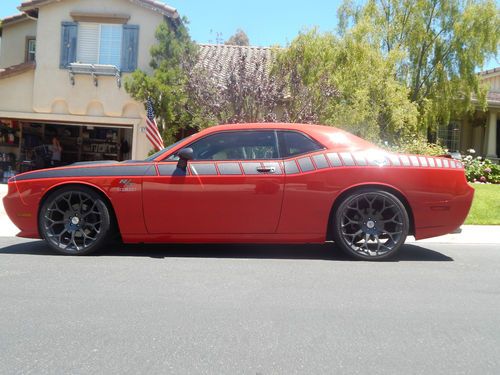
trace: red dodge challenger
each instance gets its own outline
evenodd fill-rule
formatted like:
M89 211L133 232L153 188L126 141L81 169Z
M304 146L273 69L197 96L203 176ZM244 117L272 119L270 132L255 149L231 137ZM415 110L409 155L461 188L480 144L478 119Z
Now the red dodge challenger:
M473 198L473 190L466 182L463 166L460 162L447 158L396 154L383 151L372 144L344 131L331 127L315 125L280 124L237 124L211 127L172 145L142 161L79 163L65 167L34 171L20 174L10 179L4 205L10 218L21 231L17 236L44 239L50 247L64 254L84 255L101 248L109 239L119 234L125 243L322 243L333 240L340 249L357 258L368 260L381 260L392 256L400 249L409 233L419 239L447 234L458 228L466 218Z

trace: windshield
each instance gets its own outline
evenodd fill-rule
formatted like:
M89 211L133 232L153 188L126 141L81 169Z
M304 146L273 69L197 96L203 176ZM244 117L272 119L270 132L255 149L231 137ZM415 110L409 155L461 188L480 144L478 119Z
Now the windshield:
M185 138L176 142L157 152L145 159L145 161L153 161L158 157L167 152L191 136L189 136Z

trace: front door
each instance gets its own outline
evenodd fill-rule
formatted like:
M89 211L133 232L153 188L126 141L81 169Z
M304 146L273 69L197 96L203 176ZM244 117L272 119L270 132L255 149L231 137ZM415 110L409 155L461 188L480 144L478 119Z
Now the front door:
M159 176L146 177L143 182L145 223L150 234L195 234L199 233L228 234L271 234L276 232L280 216L284 187L284 178L283 165L279 159L276 132L271 130L255 131L226 131L213 134L198 140L189 145L194 151L194 160L189 162L186 172L178 168L176 158L173 154L167 161L158 163Z

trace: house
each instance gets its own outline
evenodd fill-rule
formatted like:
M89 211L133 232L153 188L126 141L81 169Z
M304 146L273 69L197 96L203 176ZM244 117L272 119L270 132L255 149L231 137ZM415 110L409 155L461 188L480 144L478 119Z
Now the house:
M173 24L180 22L180 18L176 10L158 1L150 0L33 0L22 3L18 8L22 13L3 20L1 31L2 42L0 53L0 169L15 168L14 160L30 160L43 151L42 145L51 144L53 137L57 137L62 145L62 162L109 159L116 160L145 157L152 148L145 135L146 115L143 103L136 102L127 94L122 85L123 79L137 68L150 72L150 47L156 42L155 31L160 23L167 20Z

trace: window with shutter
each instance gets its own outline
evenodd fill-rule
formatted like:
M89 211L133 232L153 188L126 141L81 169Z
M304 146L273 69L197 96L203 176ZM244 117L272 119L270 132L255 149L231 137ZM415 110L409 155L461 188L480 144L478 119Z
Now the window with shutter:
M114 65L124 72L131 72L137 69L139 26L135 25L103 24L92 22L82 22L78 23L68 22L63 22L62 27L61 54L61 60L60 64L61 68L67 68L70 63L77 62L87 64L95 64Z

